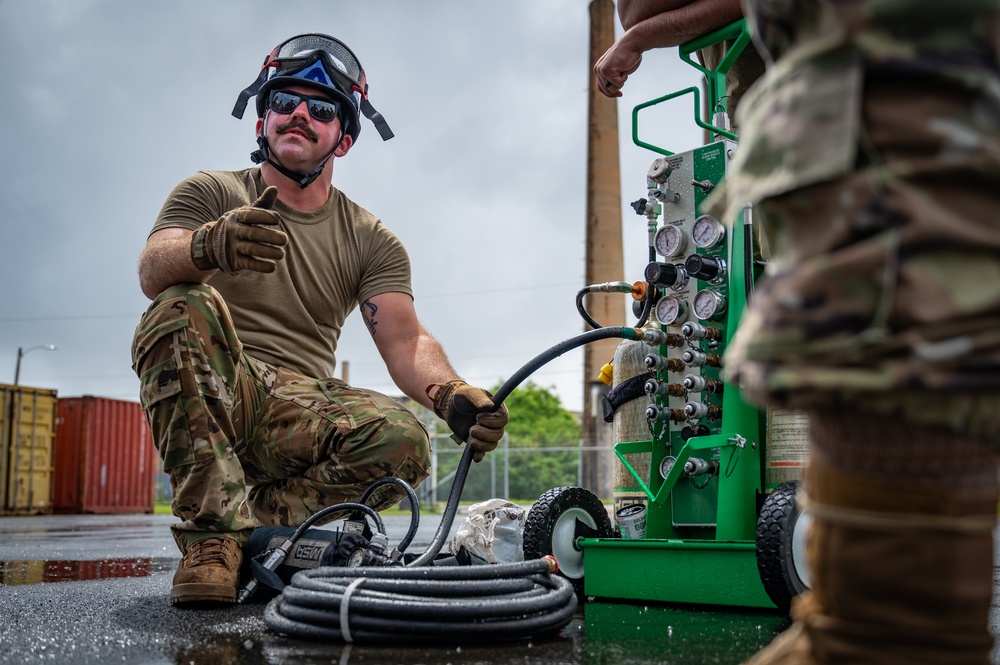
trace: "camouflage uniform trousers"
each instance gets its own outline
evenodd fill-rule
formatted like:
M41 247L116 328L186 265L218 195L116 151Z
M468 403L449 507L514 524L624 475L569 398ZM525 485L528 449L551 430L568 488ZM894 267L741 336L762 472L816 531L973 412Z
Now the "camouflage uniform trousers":
M296 526L322 507L345 501L356 501L371 482L392 475L416 486L428 475L430 450L427 431L411 412L384 395L347 386L336 378L315 379L257 360L243 352L226 305L211 286L191 284L170 287L156 298L139 323L133 343L133 367L141 379L141 401L173 491L173 513L182 521L171 529L182 552L196 541L225 533L243 543L256 525ZM386 508L402 498L398 489L388 485L368 501L377 508Z
M772 252L767 271L727 353L727 375L756 403L795 409L837 409L941 428L995 444L1000 441L1000 129L1000 69L997 65L1000 3L891 2L887 0L821 1L779 3L786 15L768 17L780 5L753 0L746 3L748 16L759 20L759 34L774 48L775 62L744 99L738 112L743 133L726 187L729 220L745 202L752 202Z

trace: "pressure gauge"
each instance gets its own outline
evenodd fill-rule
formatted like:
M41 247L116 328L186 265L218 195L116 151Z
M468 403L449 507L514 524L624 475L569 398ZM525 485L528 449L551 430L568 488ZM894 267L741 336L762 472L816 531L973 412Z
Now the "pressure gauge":
M668 224L660 228L654 236L654 246L657 252L666 258L671 258L676 257L682 254L686 246L686 238L683 231L680 227Z
M347 563L347 567L363 567L368 559L366 550L362 548L357 548L348 558Z
M703 215L696 220L692 228L692 235L695 245L700 248L705 249L711 248L719 244L725 236L725 227L716 219L708 215Z
M704 289L696 294L693 301L693 308L695 316L700 320L718 320L726 312L726 298L717 292L708 289Z
M669 326L683 322L686 318L687 313L684 303L674 296L664 296L658 301L655 311L657 319L661 324Z
M666 479L671 470L674 466L676 462L676 458L672 456L667 456L661 461L659 469L661 478Z

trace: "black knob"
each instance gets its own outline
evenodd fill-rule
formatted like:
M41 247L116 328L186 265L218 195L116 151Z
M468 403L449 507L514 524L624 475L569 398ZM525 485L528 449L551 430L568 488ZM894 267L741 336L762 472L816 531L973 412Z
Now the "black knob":
M690 276L702 280L710 280L716 278L722 271L723 265L721 260L713 257L694 254L688 257L685 262L685 268Z
M647 282L662 286L671 286L676 283L678 275L678 271L677 267L671 264L652 262L645 267L644 275Z
M640 198L629 205L635 210L636 214L640 215L644 215L646 212L646 208L648 201L644 198Z

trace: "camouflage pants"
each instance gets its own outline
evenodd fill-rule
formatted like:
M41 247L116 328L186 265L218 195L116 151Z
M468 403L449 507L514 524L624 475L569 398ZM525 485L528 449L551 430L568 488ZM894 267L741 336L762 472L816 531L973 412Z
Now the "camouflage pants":
M1000 18L1000 3L861 2L777 3L795 15L783 17L797 37L740 105L744 135L729 183L730 207L752 200L772 252L765 275L727 353L727 375L755 402L785 408L837 410L846 417L859 412L922 426L940 427L976 439L1000 442L1000 147L1000 41L994 28ZM764 25L765 37L782 26L775 20Z
M133 343L133 367L141 379L141 398L165 472L169 474L173 491L173 513L182 521L171 528L182 552L200 539L226 534L243 543L256 525L296 526L319 509L335 503L357 500L371 482L387 476L396 476L416 487L429 473L429 441L426 429L408 410L384 395L347 386L336 378L315 379L259 361L243 352L224 301L212 287L192 284L170 287L156 298L139 323ZM389 487L369 502L382 509L400 500L397 489Z

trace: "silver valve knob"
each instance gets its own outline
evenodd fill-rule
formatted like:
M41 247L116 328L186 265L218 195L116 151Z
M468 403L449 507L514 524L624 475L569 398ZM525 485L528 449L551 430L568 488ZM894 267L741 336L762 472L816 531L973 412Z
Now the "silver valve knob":
M698 367L704 366L717 367L721 366L721 360L720 356L716 354L706 353L693 349L686 349L683 353L681 358L686 365Z
M698 375L689 374L685 376L681 384L689 393L706 392L712 394L721 394L723 390L724 385L721 380L713 379L707 379Z
M717 420L721 418L722 412L721 407L710 405L700 402L688 402L683 409L684 413L689 419L694 420L702 419Z
M700 458L691 457L684 465L684 473L688 476L715 475L718 469L718 463L713 463Z
M647 369L651 371L665 370L670 371L680 371L684 369L684 364L682 360L677 358L670 358L656 354L651 354L646 356L644 362Z
M700 392L706 388L706 380L704 377L696 375L689 374L684 377L682 384L689 392Z
M647 177L652 181L656 183L665 183L673 171L666 159L661 157L654 160L649 168L647 172Z
M661 407L657 405L650 405L646 410L645 415L647 420L651 422L667 421L672 422L683 422L686 418L686 414L684 410L671 408Z
M644 389L646 394L652 397L658 396L662 397L669 396L684 396L686 392L684 388L681 384L671 383L664 381L659 381L655 379L649 379L644 385Z
M708 405L700 402L689 402L684 406L684 411L688 418L697 419L706 418L708 415Z
M698 340L705 339L711 342L717 342L721 340L721 331L715 328L705 326L696 322L690 321L683 324L681 328L681 334L686 338L690 340Z

